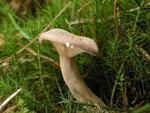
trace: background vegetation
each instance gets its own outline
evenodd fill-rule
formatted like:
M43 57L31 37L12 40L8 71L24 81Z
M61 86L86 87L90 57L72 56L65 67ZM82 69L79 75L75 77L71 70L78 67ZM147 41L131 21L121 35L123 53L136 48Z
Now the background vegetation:
M93 57L83 53L75 58L78 63L84 79L88 85L110 108L120 112L146 113L150 112L150 53L150 4L149 0L44 0L0 0L0 104L10 95L18 89L22 88L21 92L4 107L0 112L11 113L9 112L22 113L75 113L80 111L85 112L85 106L75 101L75 100L70 93L62 78L58 63L59 59L58 55L51 43L47 42L45 45L41 46L37 39L39 33L46 30L57 27L65 29L76 34L90 37L96 41L100 49L100 55L96 57Z

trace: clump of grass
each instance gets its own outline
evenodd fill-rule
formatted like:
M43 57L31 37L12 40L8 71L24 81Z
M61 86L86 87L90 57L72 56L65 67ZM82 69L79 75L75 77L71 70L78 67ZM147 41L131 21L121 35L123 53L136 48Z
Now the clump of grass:
M11 108L11 106L16 105L17 107L11 111L18 112L42 112L46 113L53 112L75 112L79 111L84 112L85 105L76 102L70 94L62 78L58 65L58 56L51 44L46 43L46 45L41 47L36 39L38 35L44 30L47 30L56 27L62 28L74 33L91 37L91 38L95 39L100 49L100 56L94 58L84 54L76 58L78 62L84 78L91 89L109 105L114 109L120 110L124 110L125 112L132 111L132 109L141 106L141 109L134 111L138 113L141 111L148 111L149 107L148 103L150 102L149 90L150 76L149 44L150 26L149 1L145 0L139 1L135 0L119 1L93 0L89 1L79 0L74 0L70 2L69 0L55 0L49 1L45 4L40 5L40 1L38 2L35 0L35 4L38 6L34 15L29 11L26 16L22 17L12 9L8 3L3 1L0 2L0 22L1 26L0 30L3 37L3 45L0 49L0 101L8 97L9 94L21 87L23 90L20 95L13 100L4 110ZM23 104L17 104L21 102Z

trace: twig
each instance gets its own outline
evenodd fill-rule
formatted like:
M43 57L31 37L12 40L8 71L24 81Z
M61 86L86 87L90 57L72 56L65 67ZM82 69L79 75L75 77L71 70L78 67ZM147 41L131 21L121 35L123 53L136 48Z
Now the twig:
M19 89L9 96L0 106L0 110L1 110L5 107L4 106L8 105L6 104L10 102L9 101L13 99L21 90L21 88Z
M114 15L115 25L115 37L118 37L119 36L120 26L120 16L121 18L120 13L121 15L120 8L120 0L118 0L118 7L117 4L117 0L114 0L114 13L113 17Z
M45 60L49 62L47 63L49 63L55 67L60 70L60 67L58 62L51 58L43 55L40 55L38 56ZM24 49L32 54L32 55L37 56L39 55L32 49L28 47ZM18 44L19 46L23 46L24 45Z
M116 18L116 0L114 0L114 18Z

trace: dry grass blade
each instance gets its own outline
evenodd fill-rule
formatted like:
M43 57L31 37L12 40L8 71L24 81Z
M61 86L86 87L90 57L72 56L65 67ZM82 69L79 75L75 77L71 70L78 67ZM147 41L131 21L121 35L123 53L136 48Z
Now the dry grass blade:
M12 110L15 110L17 106L15 105L12 106L8 108L4 111L2 112L5 113L10 113L14 111Z
M8 101L10 101L21 91L21 88L19 89L9 96L0 106L0 112L4 107L5 106L10 102Z
M71 2L70 2L66 5L65 6L55 17L42 31L42 32L39 33L34 39L22 48L19 50L18 50L16 54L17 54L21 53L24 49L31 45L37 40L41 33L45 31L49 28L54 21L59 18L60 15L70 6Z
M13 57L9 56L11 57L8 57L4 59L0 60L0 64L3 63L9 62L9 60Z
M140 51L141 51L145 58L149 61L150 61L150 55L142 48L141 48L136 45L136 48Z
M91 3L93 2L91 1L88 2L81 7L78 11L78 13L79 13L87 6Z
M22 51L26 49L27 51L26 47L27 48L31 45L37 40L41 33L47 30L49 27L50 29L51 24L57 19L58 19L63 12L70 6L71 2L67 2L69 3L65 5L65 6L55 17L42 31L42 32L41 32L31 41L26 45L21 48L21 49L16 52L16 55L20 54ZM0 59L0 63L2 63L6 61L11 59L13 57L8 57L8 58L1 60ZM41 56L46 60L50 62L48 63L52 63L49 61L53 61L51 59L45 56ZM58 63L56 63L55 67L57 67L57 69L60 69L58 65ZM1 39L0 41L0 45L2 43Z
M4 44L4 40L3 39L4 37L2 33L0 33L0 49Z
M45 60L56 68L60 70L60 67L58 62L51 58L43 55L39 55L40 57ZM24 49L32 54L32 55L37 56L38 56L38 54L32 49L28 47ZM23 47L23 45L19 44L18 45Z
M132 12L136 11L140 9L140 7L135 7L137 8L133 8L129 10L128 11L128 12ZM143 6L145 7L150 7L150 2L148 2L148 3Z

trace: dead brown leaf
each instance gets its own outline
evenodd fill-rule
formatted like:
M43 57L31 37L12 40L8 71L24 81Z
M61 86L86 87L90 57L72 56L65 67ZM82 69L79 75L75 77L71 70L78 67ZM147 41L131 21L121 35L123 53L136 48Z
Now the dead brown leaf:
M22 16L25 16L27 13L29 8L30 9L32 5L32 0L24 0L26 1L18 0L10 0L9 3L10 6L18 13Z

